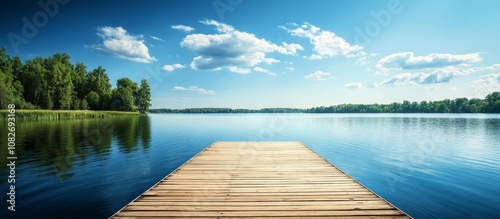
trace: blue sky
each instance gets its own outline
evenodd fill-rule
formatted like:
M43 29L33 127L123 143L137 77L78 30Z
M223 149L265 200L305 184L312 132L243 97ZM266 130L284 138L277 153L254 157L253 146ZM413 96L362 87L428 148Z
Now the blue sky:
M137 82L146 77L152 88L152 108L226 107L237 108L291 107L305 108L346 103L383 103L430 100L461 97L482 98L489 93L500 90L500 24L500 1L408 1L400 0L352 1L260 1L238 0L180 1L93 1L55 0L27 1L5 2L0 10L0 46L7 48L8 52L26 59L62 52L68 53L74 62L84 62L90 70L103 65L114 84L118 78L128 77Z

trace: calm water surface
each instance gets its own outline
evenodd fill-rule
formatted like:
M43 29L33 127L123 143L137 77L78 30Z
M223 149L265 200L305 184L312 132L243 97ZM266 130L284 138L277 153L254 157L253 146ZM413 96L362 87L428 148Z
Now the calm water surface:
M16 213L6 211L8 204L3 200L0 218L107 218L155 183L214 141L300 141L375 192L415 218L500 218L500 115L466 114L329 114L190 114L186 115L151 115L147 117L55 121L47 122L18 122L17 127ZM0 146L1 176L6 179L0 181L0 193L8 193L6 159L7 155L6 126L2 120Z

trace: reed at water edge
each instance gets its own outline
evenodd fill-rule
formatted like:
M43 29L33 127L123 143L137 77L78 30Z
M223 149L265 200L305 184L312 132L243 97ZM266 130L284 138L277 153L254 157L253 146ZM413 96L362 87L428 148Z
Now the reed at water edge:
M134 116L138 116L142 114L135 112L111 111L103 111L81 110L15 110L15 116L16 120L30 121L45 120L75 119L94 118L107 118L111 117ZM0 120L4 120L8 118L9 110L0 110Z

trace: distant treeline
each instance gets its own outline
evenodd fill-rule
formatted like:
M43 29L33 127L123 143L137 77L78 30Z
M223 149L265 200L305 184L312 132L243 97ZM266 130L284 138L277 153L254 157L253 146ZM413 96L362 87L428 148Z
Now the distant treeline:
M305 109L291 108L266 108L257 110L255 109L242 109L220 108L188 108L186 109L152 109L151 108L150 113L303 113Z
M105 69L99 67L88 72L86 66L80 62L72 65L69 54L59 53L47 58L39 57L29 60L23 63L19 57L12 57L7 53L5 48L0 48L0 109L7 109L8 104L15 104L17 109L77 110L88 110L138 111L142 113L149 111L151 95L149 86L146 80L142 80L140 85L127 78L122 78L117 81L116 88L113 89Z
M177 109L151 109L150 113L500 113L500 92L493 92L484 99L474 98L470 99L466 98L457 98L454 100L447 99L438 101L425 101L417 102L403 101L402 103L380 104L343 104L332 106L327 106L315 107L307 109L291 108L266 108L257 110L249 109L214 108L199 108Z

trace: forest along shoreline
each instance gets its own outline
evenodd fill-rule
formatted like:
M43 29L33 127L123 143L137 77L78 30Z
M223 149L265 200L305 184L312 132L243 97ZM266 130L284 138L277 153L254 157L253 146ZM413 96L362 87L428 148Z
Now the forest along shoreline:
M145 113L149 111L151 99L150 87L146 79L140 81L140 85L126 77L117 80L116 87L113 88L105 69L100 66L93 70L87 72L87 68L82 62L71 63L71 57L65 53L58 53L48 57L39 57L23 61L18 57L13 57L8 54L6 48L0 48L0 114L7 114L7 109L16 109L16 118L46 118L51 119L58 118L88 118L130 115L122 112Z
M168 114L183 113L500 113L500 92L494 92L487 95L484 99L474 98L457 98L453 100L448 99L436 101L431 101L411 102L406 100L401 103L396 102L389 104L344 104L329 106L314 107L306 109L296 108L274 108L252 109L211 108L162 109L151 109L149 113L164 113Z

